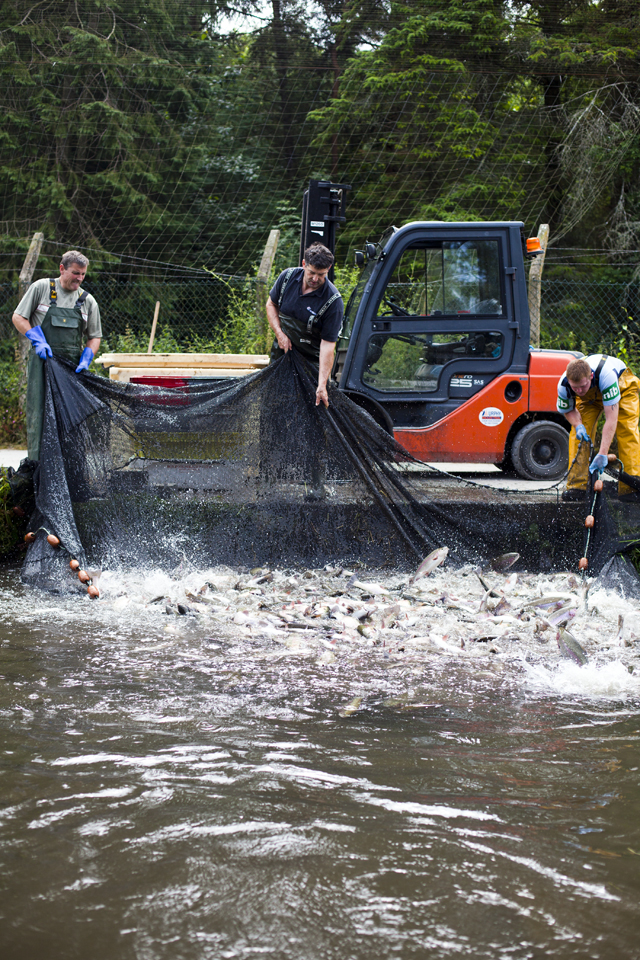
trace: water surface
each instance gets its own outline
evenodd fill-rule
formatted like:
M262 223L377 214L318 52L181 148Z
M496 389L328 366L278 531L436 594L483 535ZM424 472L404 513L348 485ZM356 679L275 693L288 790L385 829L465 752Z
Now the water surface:
M210 617L167 615L154 593L180 594L206 576L193 571L186 576L103 575L102 600L54 596L21 587L17 571L5 570L0 583L0 721L2 725L0 943L4 960L24 957L106 960L192 960L203 958L437 958L638 957L640 870L639 704L635 633L616 641L618 600L602 596L583 623L598 621L602 643L585 668L559 659L554 643L528 647L524 641L485 642L473 657L442 649L344 643L289 634L287 641ZM449 589L452 575L439 570L439 589ZM629 623L636 607L625 604Z

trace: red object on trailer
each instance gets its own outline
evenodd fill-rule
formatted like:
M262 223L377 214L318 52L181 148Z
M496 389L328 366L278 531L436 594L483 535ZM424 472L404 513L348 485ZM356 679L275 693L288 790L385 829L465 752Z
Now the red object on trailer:
M158 405L167 406L184 406L189 404L189 392L188 388L189 380L185 378L166 376L141 376L131 378L130 382L150 387L154 387L167 388L175 391L175 395L168 398L164 395L161 397L151 397L150 402Z

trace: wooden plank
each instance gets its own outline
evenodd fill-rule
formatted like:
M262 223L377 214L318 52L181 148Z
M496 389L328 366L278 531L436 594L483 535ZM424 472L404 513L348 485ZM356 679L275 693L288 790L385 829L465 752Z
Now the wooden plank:
M258 271L256 281L256 317L259 328L263 334L265 347L268 347L267 337L269 331L266 313L267 287L274 261L281 232L277 229L271 229Z
M223 379L247 376L257 372L255 368L229 368L225 369L183 368L149 367L128 367L110 366L109 379L121 382L128 382L135 377L154 377L195 379L200 378Z
M541 224L538 232L538 236L543 252L535 257L530 266L528 289L528 299L530 318L530 343L536 347L540 347L540 322L541 300L541 280L546 252L549 238L549 224Z
M182 354L106 353L97 358L97 362L107 367L115 365L122 368L134 367L139 368L153 367L170 369L180 367L199 368L213 370L218 369L241 368L261 369L267 366L269 362L269 355L201 354Z

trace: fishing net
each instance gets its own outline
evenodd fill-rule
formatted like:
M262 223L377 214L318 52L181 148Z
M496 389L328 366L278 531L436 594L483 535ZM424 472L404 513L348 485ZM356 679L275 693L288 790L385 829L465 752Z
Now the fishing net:
M480 562L503 552L517 551L528 570L574 568L582 548L583 520L578 505L560 503L556 490L533 498L522 493L509 496L483 486L463 486L433 472L412 457L364 411L330 385L330 409L315 406L316 371L293 350L265 369L245 378L217 381L193 380L172 389L119 383L88 374L76 375L70 362L54 358L48 361L41 460L34 477L36 509L28 527L32 538L23 566L23 580L50 589L81 588L68 563L77 559L81 568L156 567L169 571L185 566L318 566L339 562L380 568L411 569L434 548L447 545L453 562ZM609 537L602 564L617 551L618 539Z

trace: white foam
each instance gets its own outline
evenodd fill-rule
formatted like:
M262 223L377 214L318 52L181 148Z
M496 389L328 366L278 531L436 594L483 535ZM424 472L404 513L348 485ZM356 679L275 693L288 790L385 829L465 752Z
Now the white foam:
M604 663L589 662L583 666L567 661L560 663L554 670L542 665L527 666L527 689L531 692L542 695L555 694L591 698L620 699L630 697L640 697L640 675L630 674L626 666L618 660Z

